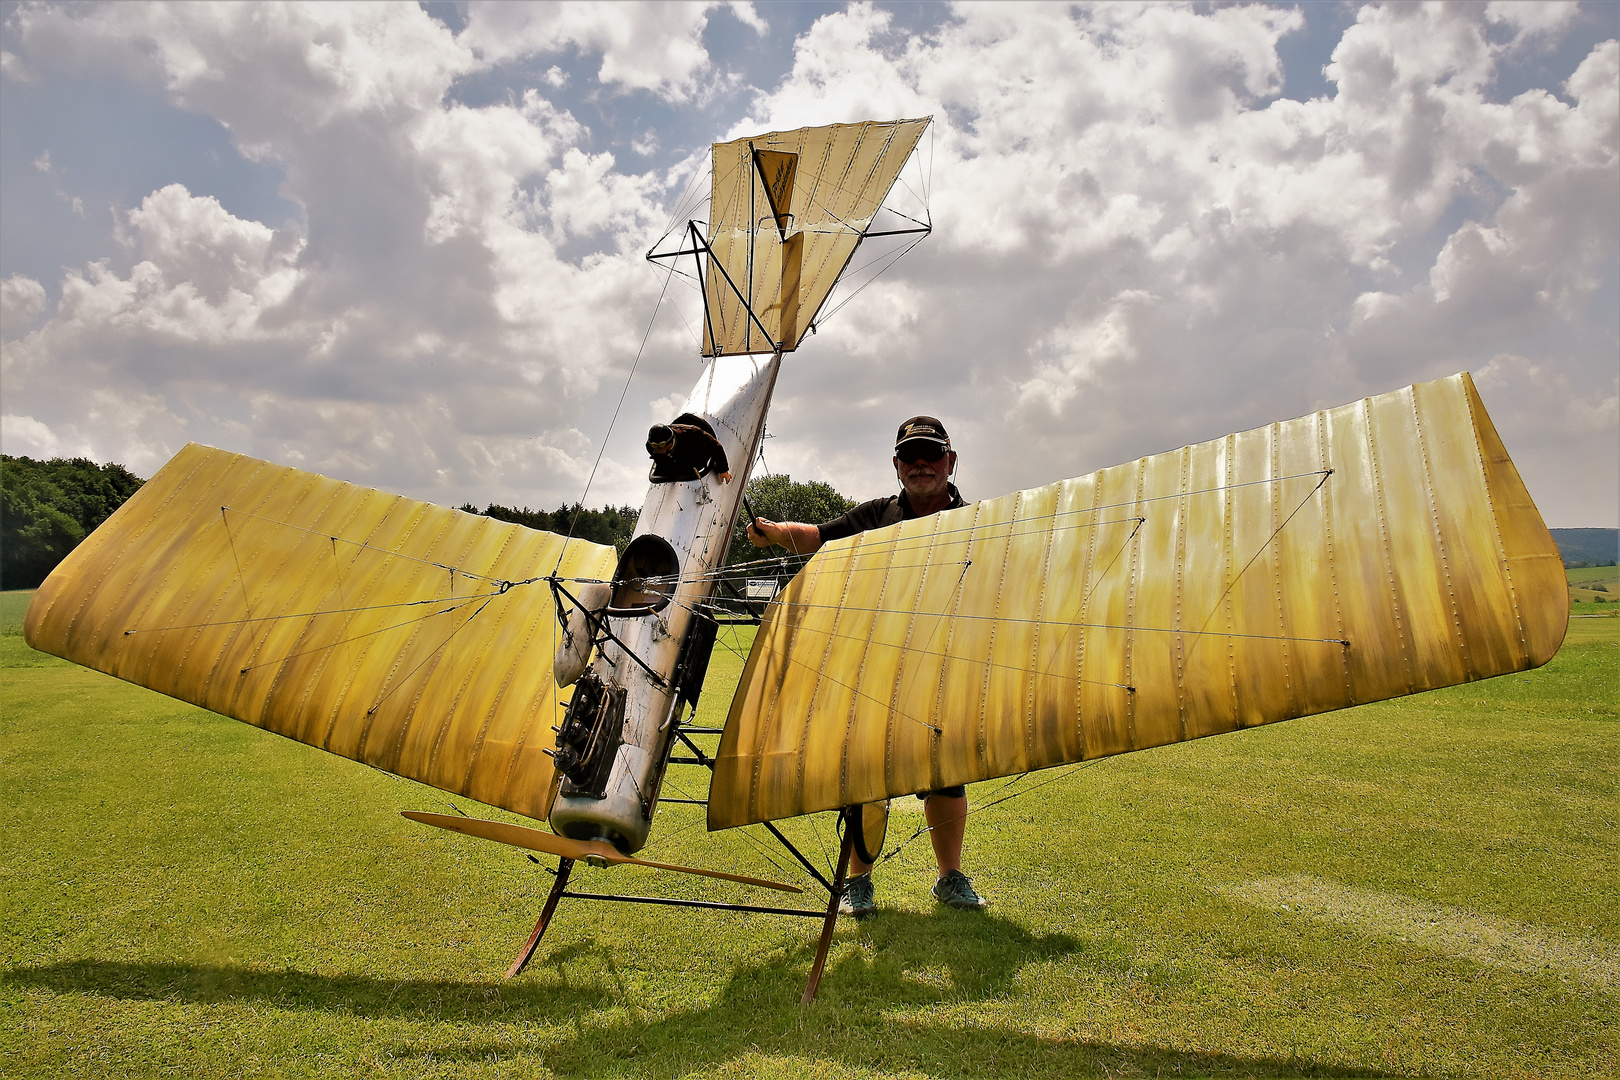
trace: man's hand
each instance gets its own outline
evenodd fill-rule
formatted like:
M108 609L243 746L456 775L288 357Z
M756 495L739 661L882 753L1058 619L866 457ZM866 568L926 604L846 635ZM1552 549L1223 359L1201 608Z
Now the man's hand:
M754 546L762 548L772 545L780 545L793 554L806 555L813 553L822 546L818 528L814 525L793 522L779 523L755 516L747 529L748 538Z
M729 471L719 473L717 478L722 485L729 484L733 474Z
M755 516L750 523L747 530L748 539L755 547L762 548L784 542L786 532L774 523ZM772 537L771 532L776 532L778 536Z

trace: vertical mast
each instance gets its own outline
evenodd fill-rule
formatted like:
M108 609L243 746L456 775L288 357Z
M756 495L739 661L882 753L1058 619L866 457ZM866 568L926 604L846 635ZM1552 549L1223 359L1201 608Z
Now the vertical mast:
M750 169L749 188L749 212L748 247L745 302L749 311L754 312L754 257L757 228L757 214L755 204L755 187ZM751 351L751 342L752 322L745 326L745 352ZM747 146L751 165L755 152L754 143L750 141Z

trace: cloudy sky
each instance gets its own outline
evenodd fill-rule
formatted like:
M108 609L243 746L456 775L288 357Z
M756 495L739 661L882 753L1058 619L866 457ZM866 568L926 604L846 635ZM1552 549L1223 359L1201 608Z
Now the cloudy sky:
M710 141L806 124L933 115L934 124L896 197L926 205L935 233L825 322L783 370L762 467L867 497L894 490L888 447L897 421L920 411L944 417L962 454L961 486L970 499L996 495L1468 369L1551 526L1620 525L1620 5L1536 3L1354 6L807 4L4 4L0 36L0 278L4 452L118 461L147 476L190 439L447 504L639 503L645 490L645 427L674 413L699 373L697 292L643 258L704 190Z

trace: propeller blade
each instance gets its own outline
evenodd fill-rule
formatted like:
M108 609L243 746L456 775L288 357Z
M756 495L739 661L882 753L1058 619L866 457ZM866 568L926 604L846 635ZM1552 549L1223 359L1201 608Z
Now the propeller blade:
M596 865L629 864L721 879L792 893L801 893L802 889L796 886L743 875L641 859L623 854L606 841L579 841L540 830L498 821L405 810L401 815L417 822L462 834L492 840L512 846L539 851Z

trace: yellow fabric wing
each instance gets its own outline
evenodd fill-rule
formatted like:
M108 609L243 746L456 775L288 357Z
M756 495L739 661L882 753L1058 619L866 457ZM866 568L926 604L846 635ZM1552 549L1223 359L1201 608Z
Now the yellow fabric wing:
M920 119L800 128L714 144L709 260L705 284L707 303L703 356L772 352L779 341L784 351L793 351L817 316L931 119ZM750 306L763 324L764 330L748 315ZM777 203L786 196L786 213Z
M1555 655L1567 627L1568 597L1560 556L1466 373L828 544L773 602L756 639L722 737L709 803L710 829L781 818L1211 735L1536 667Z
M552 726L565 697L550 673L557 629L550 589L538 576L611 577L614 549L459 512L191 443L170 461L48 577L29 606L24 633L33 647L348 758L531 817L543 818L551 773Z

